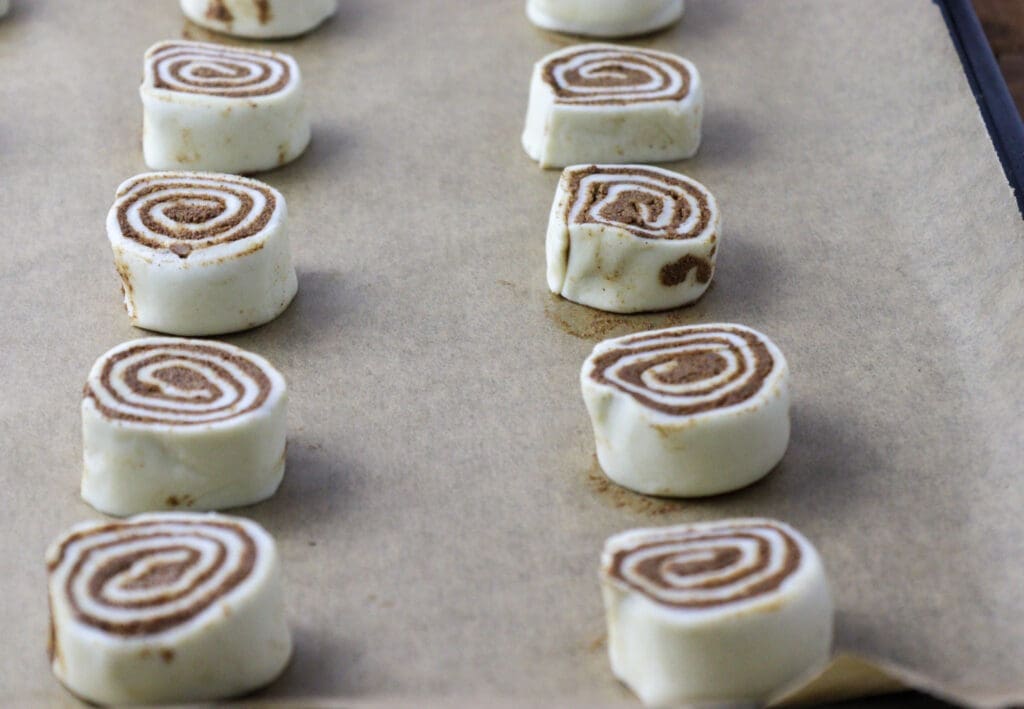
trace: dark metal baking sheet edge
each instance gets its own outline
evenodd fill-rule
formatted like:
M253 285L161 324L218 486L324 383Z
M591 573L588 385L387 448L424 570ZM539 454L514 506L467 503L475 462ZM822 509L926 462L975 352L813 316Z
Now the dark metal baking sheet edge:
M1019 114L970 0L935 0L941 9L952 39L1005 173L1016 197L1019 209L1024 217L1024 122Z

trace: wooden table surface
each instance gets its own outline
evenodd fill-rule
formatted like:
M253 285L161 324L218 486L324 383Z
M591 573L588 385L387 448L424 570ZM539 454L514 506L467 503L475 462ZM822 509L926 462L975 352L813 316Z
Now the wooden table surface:
M1024 115L1024 0L973 0L975 8L1010 90L1014 97L1019 111Z

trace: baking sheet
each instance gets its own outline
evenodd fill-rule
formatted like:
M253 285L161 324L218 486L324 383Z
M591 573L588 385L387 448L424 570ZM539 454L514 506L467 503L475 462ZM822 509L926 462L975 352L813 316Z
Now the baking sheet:
M715 282L698 305L662 316L609 316L557 299L545 291L543 237L558 172L537 169L519 147L531 63L571 40L529 26L518 0L342 0L338 15L313 35L272 45L295 55L303 69L314 126L313 143L300 161L261 176L287 197L301 291L287 313L267 326L225 339L265 355L285 373L291 388L288 473L274 499L243 511L277 535L284 561L297 654L285 674L260 699L449 700L454 698L591 704L633 701L609 672L596 570L603 538L626 527L764 514L790 521L818 544L834 583L838 649L874 659L911 682L952 699L980 704L1024 702L1024 498L1019 481L1024 442L1023 225L937 8L930 0L691 0L682 24L634 44L681 53L698 64L708 88L704 144L697 158L671 165L710 186L724 210L724 232ZM142 52L160 38L212 36L185 22L174 2L18 0L0 24L0 274L3 387L0 416L5 513L0 517L1 694L11 703L73 704L47 668L44 548L65 526L97 514L78 499L80 387L94 359L114 344L144 334L127 325L104 231L104 216L120 180L142 171L140 84ZM640 497L612 485L599 473L576 376L595 340L656 325L740 321L768 333L786 352L794 375L794 435L784 462L763 482L732 495L684 503Z
M987 38L983 27L970 0L935 0L940 5L973 93L977 98L984 121L1008 178L1014 188L1020 212L1024 216L1024 122Z

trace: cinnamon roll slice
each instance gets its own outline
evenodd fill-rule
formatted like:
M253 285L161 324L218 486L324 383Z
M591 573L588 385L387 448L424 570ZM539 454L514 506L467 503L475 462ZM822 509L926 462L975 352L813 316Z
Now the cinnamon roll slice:
M713 495L744 487L763 477L780 461L788 445L790 430L789 370L782 352L763 334L738 324L712 324L668 328L620 337L599 343L584 363L581 373L582 394L593 425L599 462L608 477L620 485L644 494L685 497Z
M287 228L287 207L282 193L259 181L235 176L210 173L166 172L139 174L120 185L107 219L107 232L122 287L125 306L133 325L174 335L213 335L247 329L273 320L290 304L297 290L297 277L292 263Z
M544 29L576 35L611 38L644 34L667 27L680 19L684 11L684 0L528 0L526 10L528 18L536 25Z
M310 126L305 106L299 67L292 57L284 53L238 48L206 43L173 40L157 43L146 52L144 63L144 81L140 89L144 109L143 146L146 164L153 170L183 170L242 173L266 170L289 162L302 154L310 139Z
M86 502L102 512L122 516L146 511L184 508L208 510L251 504L271 496L280 484L285 468L287 391L284 377L262 357L230 345L213 341L170 338L148 338L122 343L99 358L89 374L82 403L84 462L81 493Z
M653 529L636 529L615 535L606 541L601 560L600 576L607 621L609 655L613 672L648 705L673 706L703 702L732 705L759 704L789 683L827 663L832 645L833 606L823 564L811 543L791 526L769 519L737 519Z
M665 52L606 44L589 44L569 47L549 55L536 64L532 75L528 109L522 143L527 153L543 167L561 167L584 163L639 163L673 161L693 156L699 147L703 112L703 87L697 68L686 59Z
M52 544L47 552L50 617L50 656L53 673L70 691L91 702L122 705L208 701L244 693L271 682L287 665L293 644L286 624L278 556L274 539L256 523L236 517L195 513L152 513L117 522L88 522L72 527Z
M334 13L337 7L337 0L180 0L182 11L192 22L212 30L234 36L261 39L292 37L311 31Z
M551 212L546 240L548 288L574 302L607 311L623 313L667 309L694 302L705 292L713 276L721 221L716 200L707 188L688 177L659 168L636 165L583 165L566 168L561 177Z

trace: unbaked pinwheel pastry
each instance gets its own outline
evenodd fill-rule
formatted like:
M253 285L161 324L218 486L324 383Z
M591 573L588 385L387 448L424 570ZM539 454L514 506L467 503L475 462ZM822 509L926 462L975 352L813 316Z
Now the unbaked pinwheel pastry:
M84 462L81 493L86 502L104 513L122 516L145 511L184 508L203 510L219 509L255 503L274 494L285 471L287 391L284 377L262 357L234 346L213 341L170 338L146 338L120 344L98 359L88 376L82 403Z
M292 161L304 151L310 140L310 125L306 111L299 68L293 57L283 53L238 48L206 43L173 40L158 43L145 52L144 81L140 89L144 110L143 143L145 162L152 169L246 173L273 168Z
M673 161L694 156L700 144L704 100L702 82L695 66L687 60L672 54L644 49L605 44L573 45L549 55L534 66L522 143L527 153L543 167L561 167L585 163L639 163Z
M49 575L50 632L49 649L53 673L72 693L91 702L121 705L210 701L247 692L271 682L286 666L293 648L285 617L278 553L273 538L258 524L238 517L195 513L154 513L114 522L87 522L71 528L50 545L46 557Z
M684 0L527 0L526 14L534 24L542 28L559 32L587 36L612 38L643 34L663 28L679 20L684 11Z
M107 218L107 232L123 291L125 307L134 326L176 335L213 335L247 329L271 321L289 305L297 291L297 277L292 262L287 227L287 205L281 193L260 181L234 176L209 173L167 172L139 174L121 184Z
M315 28L336 11L338 0L180 0L182 11L193 22L209 29L235 36L260 39L289 37L305 33Z
M577 303L611 312L626 313L668 309L694 302L706 291L713 276L720 228L720 216L716 200L705 186L683 175L658 168L638 165L582 165L567 168L562 174L551 211L546 239L547 283L551 291Z
M703 703L725 706L762 704L777 690L826 664L831 654L833 607L824 569L816 550L799 532L780 522L764 519L737 519L656 529L635 529L608 538L602 555L600 575L607 620L609 654L613 673L650 706L676 706Z
M634 491L652 495L688 497L713 495L739 489L763 477L781 460L789 442L790 426L789 368L781 351L764 334L738 324L709 324L676 327L633 334L600 342L585 361L581 373L582 394L592 422L600 466L611 480Z

